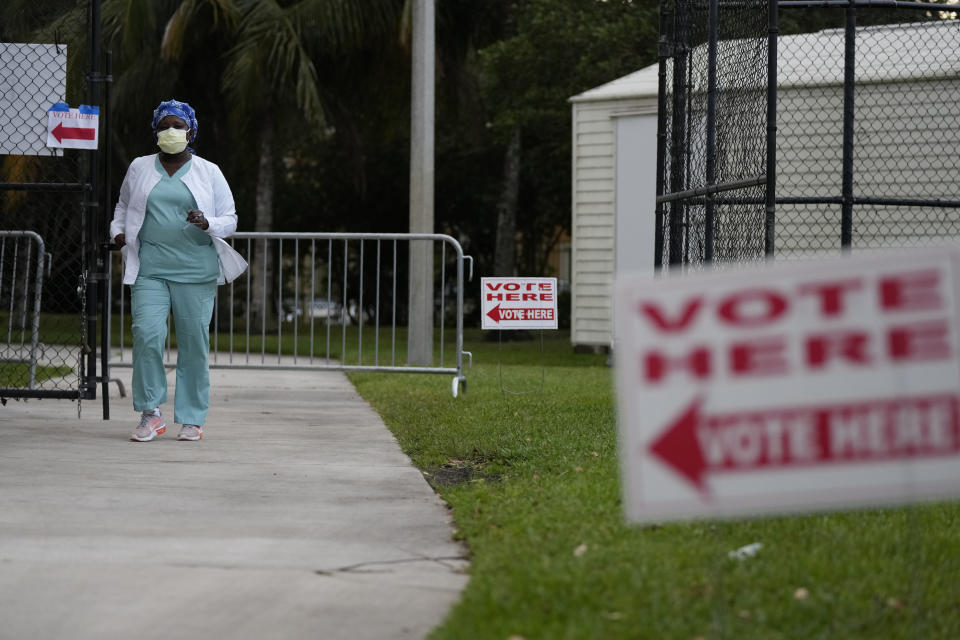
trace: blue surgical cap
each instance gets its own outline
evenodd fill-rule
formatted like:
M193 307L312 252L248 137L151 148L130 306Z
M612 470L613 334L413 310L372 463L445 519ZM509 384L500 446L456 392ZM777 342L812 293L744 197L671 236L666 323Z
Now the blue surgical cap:
M153 113L152 127L155 133L161 119L169 115L175 116L185 121L193 133L193 141L195 141L198 129L198 125L194 109L187 103L174 100L168 100L160 103Z

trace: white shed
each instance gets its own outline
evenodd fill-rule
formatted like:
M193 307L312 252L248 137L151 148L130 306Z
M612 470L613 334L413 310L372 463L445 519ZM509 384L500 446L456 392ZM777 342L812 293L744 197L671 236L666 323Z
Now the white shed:
M609 346L612 334L611 317L612 280L614 272L653 267L653 230L654 202L656 166L657 85L658 67L654 65L573 97L572 138L572 180L571 335L574 346Z
M657 96L657 64L572 97L572 187L571 342L578 347L608 347L613 337L611 295L615 272L653 270ZM856 193L886 197L959 199L956 172L960 150L960 118L957 114L960 78L960 21L938 21L862 28L857 33L855 148ZM838 196L841 191L841 161L844 30L834 30L780 37L778 49L778 125L777 196ZM944 209L913 210L907 227L899 208L874 206L864 210L855 244L860 247L914 245L941 239L960 230L960 210L952 209L945 220ZM778 255L839 249L839 222L835 207L778 206L775 241Z

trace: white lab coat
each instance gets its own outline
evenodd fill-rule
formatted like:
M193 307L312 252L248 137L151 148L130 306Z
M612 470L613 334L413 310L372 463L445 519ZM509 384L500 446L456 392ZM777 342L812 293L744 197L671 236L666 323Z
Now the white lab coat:
M209 226L205 232L212 237L219 258L220 268L219 284L231 282L247 269L247 262L222 239L233 235L237 227L237 218L233 196L225 178L217 165L194 155L189 169L182 179L192 194L199 210L203 212ZM155 167L157 154L135 158L131 163L122 184L118 201L110 227L110 239L121 233L125 234L125 246L121 248L124 264L123 283L131 285L135 283L139 270L139 231L144 221L148 196L161 178Z

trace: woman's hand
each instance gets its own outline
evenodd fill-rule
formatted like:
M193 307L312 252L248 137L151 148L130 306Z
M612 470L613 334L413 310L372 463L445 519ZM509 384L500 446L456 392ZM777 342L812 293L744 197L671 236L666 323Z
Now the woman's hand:
M125 233L120 233L114 237L113 242L118 248L125 246Z
M209 224L201 210L192 209L187 211L187 222L196 226L200 229L205 231L209 228Z

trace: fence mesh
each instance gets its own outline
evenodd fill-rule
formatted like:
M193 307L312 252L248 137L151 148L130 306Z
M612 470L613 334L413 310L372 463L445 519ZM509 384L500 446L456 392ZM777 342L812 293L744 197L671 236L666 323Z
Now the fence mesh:
M895 6L863 3L818 7L781 3L780 12L792 33L779 36L777 50L776 171L766 171L767 2L717 2L711 18L711 3L705 0L672 0L661 5L661 62L665 77L661 93L661 149L658 216L661 264L697 265L705 261L745 261L763 256L765 251L784 257L850 248L854 251L935 244L960 235L960 183L955 179L960 163L960 56L960 25L953 10L938 11L928 4L900 3ZM769 174L776 194L776 219L765 218L765 186L751 186L709 194L710 188ZM714 108L710 105L711 34L716 40ZM845 83L851 69L854 82Z
M710 16L710 3L702 0L674 0L661 3L661 63L665 78L660 128L664 152L659 193L676 195L714 185L726 185L755 179L765 174L766 156L767 1L751 0L734 3L717 3L715 16ZM709 258L711 244L713 260L734 261L761 257L764 250L764 189L756 184L714 195L692 193L664 203L661 212L664 234L662 264L698 264ZM715 36L715 65L711 65L711 31ZM711 82L710 68L716 68L715 84Z
M852 154L849 177L850 248L854 250L932 244L960 234L960 184L956 179L960 165L960 71L960 22L938 18L941 14L909 8L898 11L886 9L882 17L891 24L856 27L854 45L855 80L848 118L852 117ZM844 191L843 157L845 29L837 28L779 38L776 244L778 256L840 250ZM801 11L807 22L826 23L829 11L843 20L844 9ZM871 20L871 8L861 8L857 20Z
M84 306L78 292L82 267L83 188L86 152L73 150L55 151L46 147L46 109L66 97L66 45L23 43L0 43L0 194L0 230L36 233L43 243L28 235L5 236L0 247L0 324L4 329L0 338L0 389L6 397L17 396L24 389L38 390L61 396L78 393L82 372ZM34 317L36 261L40 245L44 252L39 314ZM30 349L31 334L36 324L39 347Z

